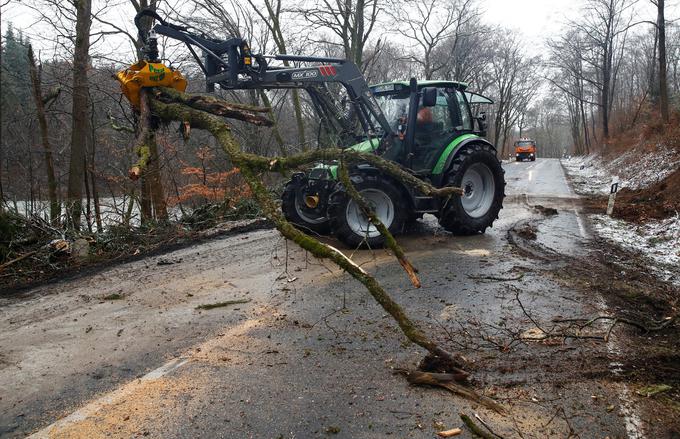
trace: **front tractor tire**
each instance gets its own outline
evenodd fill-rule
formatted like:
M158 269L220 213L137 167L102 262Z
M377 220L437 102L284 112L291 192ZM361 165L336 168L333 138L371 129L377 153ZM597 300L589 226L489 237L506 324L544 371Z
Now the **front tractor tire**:
M497 218L502 206L505 195L505 186L504 171L491 146L484 144L473 144L462 150L454 160L450 171L447 177L445 185L460 187L465 191L462 196L453 195L443 205L440 214L439 224L448 231L457 235L471 235L483 233L490 227Z
M298 185L291 181L286 184L282 197L282 211L286 219L305 233L312 233L321 235L325 235L329 234L330 230L328 218L324 215L323 216L312 212L304 205L304 195Z
M366 247L377 248L384 246L385 240L378 230L363 213L359 205L342 189L332 195L328 210L332 234L350 248ZM400 190L392 181L378 175L370 175L359 174L351 176L352 184L373 209L376 215L393 236L403 232L410 210Z

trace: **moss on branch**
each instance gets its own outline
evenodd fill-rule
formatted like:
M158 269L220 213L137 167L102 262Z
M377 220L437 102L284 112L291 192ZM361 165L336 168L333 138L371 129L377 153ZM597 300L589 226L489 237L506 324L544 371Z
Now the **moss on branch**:
M340 251L300 231L287 221L263 184L259 173L267 171L280 171L316 160L318 156L311 152L286 158L271 159L242 152L228 125L220 117L177 103L164 103L156 99L151 99L151 107L155 115L166 121L188 121L193 127L206 130L212 133L234 165L240 168L242 175L252 190L253 196L265 214L275 225L281 234L318 258L331 260L365 286L372 296L395 321L408 339L435 355L447 360L461 368L467 366L461 356L449 353L428 337L411 321L402 308L384 289L377 280ZM350 154L342 155L343 151L338 150L337 158L349 157L366 162L364 155ZM408 174L408 179L418 180L417 178L394 166L389 166L398 177ZM426 193L432 193L437 190L424 182L420 182ZM380 159L382 164L390 162ZM380 166L392 175L386 167Z
M272 109L241 104L229 103L223 100L211 96L201 95L189 95L173 89L160 87L153 89L153 94L155 98L163 102L170 103L180 103L188 106L192 108L229 118L241 120L259 126L273 126L273 121L269 118L258 113L270 113Z
M349 196L357 203L364 214L385 239L385 244L390 248L400 264L404 269L415 288L421 288L421 283L417 275L417 271L410 262L406 256L403 250L389 230L377 216L374 210L364 198L356 189L351 181L350 176L344 161L341 161L338 171L338 178L345 188Z

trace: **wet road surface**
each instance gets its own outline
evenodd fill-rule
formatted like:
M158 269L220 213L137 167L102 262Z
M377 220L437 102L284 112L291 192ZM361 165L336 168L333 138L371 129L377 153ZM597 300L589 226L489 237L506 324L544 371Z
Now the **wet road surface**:
M0 306L0 437L80 437L239 438L376 437L433 437L434 431L462 426L457 413L478 414L502 437L568 437L572 431L583 437L641 437L639 422L622 386L608 380L611 359L617 347L580 340L553 345L529 341L517 335L537 330L535 323L596 313L605 305L593 294L585 294L565 286L538 268L549 263L518 252L508 241L508 231L524 223L536 226L539 244L559 254L580 254L589 231L557 160L541 159L533 163L505 163L508 196L499 220L485 235L461 238L442 232L429 217L415 234L399 239L417 268L424 288L413 289L397 263L385 251L356 251L354 258L373 273L423 328L450 350L461 352L474 362L474 388L507 406L510 416L501 416L442 390L409 386L393 369L413 366L423 357L423 350L407 342L393 323L358 283L329 264L313 260L268 230L222 239L163 255L109 268L93 276L40 287L21 300L3 299ZM233 299L251 299L248 303L202 311L196 306ZM560 214L546 218L535 206L555 207ZM554 271L569 269L558 264Z

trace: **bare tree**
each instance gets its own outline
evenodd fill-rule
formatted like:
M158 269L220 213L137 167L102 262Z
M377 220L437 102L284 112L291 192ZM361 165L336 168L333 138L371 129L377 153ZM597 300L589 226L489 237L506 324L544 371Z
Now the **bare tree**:
M393 4L391 13L396 22L405 24L397 28L397 32L413 42L415 46L414 52L407 56L409 60L422 68L424 79L431 79L447 66L450 60L449 55L438 51L448 40L450 53L454 53L461 37L468 24L478 18L480 13L474 6L474 0L454 0L446 2L440 2L436 0L401 0Z
M669 123L669 101L668 90L667 67L666 40L665 4L665 0L650 0L657 8L657 21L656 23L658 39L658 54L659 70L658 74L659 86L659 102L663 123Z
M568 29L564 35L548 42L548 46L550 50L550 55L547 61L547 78L550 82L553 89L564 95L570 117L572 137L577 153L588 153L591 146L591 136L595 134L589 130L587 113L586 109L590 106L599 106L597 98L590 95L597 95L600 85L585 65L586 49L583 33L576 29Z
M328 31L340 40L325 41L341 47L345 58L351 60L360 68L364 67L364 60L365 48L371 35L375 28L379 16L383 11L381 0L321 0L312 7L305 7L294 10L303 15L308 22L318 29L323 29Z
M262 10L253 0L247 0L251 7L256 12L270 32L277 49L280 54L287 54L288 50L285 37L282 28L282 0L263 0L266 12ZM305 131L305 127L300 96L299 91L295 88L292 92L292 99L298 135L298 142L304 149L307 143ZM271 106L269 98L263 91L260 95L268 106ZM289 65L289 61L283 61L285 66Z
M481 16L474 16L442 45L440 52L447 62L440 75L442 79L463 81L469 84L477 92L484 93L492 84L489 66L494 53L493 46L493 29L481 22Z
M71 138L71 152L67 196L68 200L67 208L70 224L76 229L80 227L80 222L82 205L83 185L85 174L86 153L88 149L88 142L91 142L89 92L89 86L88 79L91 19L91 0L75 0L76 14L75 43L74 47L73 68L72 129Z
M529 58L525 56L518 40L511 35L503 32L497 32L494 42L494 53L491 59L491 76L493 83L492 88L495 99L494 130L494 141L499 149L502 157L506 155L506 145L510 132L521 116L528 108L530 102L537 90L537 83L538 79L532 66L538 65L538 60Z
M52 155L52 150L49 139L47 119L45 111L45 104L56 97L58 90L49 96L43 96L41 84L41 68L37 67L32 48L29 44L28 53L29 67L33 94L40 131L41 141L44 152L44 157L48 182L48 195L50 203L50 220L53 225L57 225L60 221L61 209L58 194L58 189L55 174L54 161Z
M609 138L610 132L609 122L616 85L617 75L631 22L630 12L634 2L630 0L587 0L581 20L571 23L571 27L578 30L584 37L585 52L583 52L584 60L592 69L593 78L588 80L598 88L599 94L598 100L600 115L602 134L605 139Z

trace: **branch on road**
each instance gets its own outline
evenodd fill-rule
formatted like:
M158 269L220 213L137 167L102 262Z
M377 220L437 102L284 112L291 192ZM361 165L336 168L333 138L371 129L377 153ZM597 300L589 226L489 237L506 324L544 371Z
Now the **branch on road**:
M415 385L423 385L437 387L441 387L453 393L467 398L501 414L506 414L505 408L491 399L478 394L472 391L468 388L454 382L458 379L455 374L445 373L437 373L425 372L417 370L412 370L396 369L395 373L404 375L409 383Z
M485 430L480 427L468 416L462 413L459 413L460 418L469 430L475 435L484 439L497 439L500 437Z
M517 288L512 287L515 292L515 299L519 305L523 313L544 335L543 339L553 338L593 339L608 342L612 332L618 323L626 324L637 328L646 334L652 332L660 331L672 325L676 320L678 316L670 316L659 322L645 323L625 317L601 315L588 319L583 318L567 319L553 319L552 322L557 324L566 323L577 324L577 331L570 331L569 327L560 331L556 331L558 325L548 330L543 329L526 309L518 296L520 292ZM602 320L613 321L603 335L594 334L580 334L583 330ZM577 323L585 322L581 324Z
M330 245L321 242L297 229L283 217L278 205L273 199L262 181L262 173L270 171L280 172L325 158L333 158L342 159L348 162L368 162L378 167L385 172L415 187L426 195L441 196L449 196L462 193L460 188L437 189L417 178L396 164L385 160L375 155L337 149L315 151L288 157L270 158L243 152L224 120L208 112L209 108L196 109L186 104L192 101L190 97L182 93L175 93L176 98L171 104L151 97L150 102L153 113L165 121L188 122L192 127L209 131L216 139L233 164L241 170L241 174L249 186L256 201L281 234L320 259L329 259L361 283L388 314L394 319L405 336L411 341L425 349L432 355L441 359L450 365L448 371L459 380L464 380L470 375L464 369L470 366L467 360L459 354L449 352L424 333L408 316L403 309L387 292L377 280L344 254ZM414 270L394 240L391 248L413 282L417 281ZM459 386L460 394L476 400L483 398L470 389ZM391 235L385 234L388 240Z
M486 280L500 282L511 281L515 281L522 280L526 273L522 273L517 276L511 277L504 277L490 276L468 275L468 278L475 280Z
M580 331L592 325L601 320L613 321L607 330L605 335L601 337L604 342L608 341L611 334L616 325L620 323L635 327L646 334L663 330L667 328L676 322L678 316L670 316L659 322L646 323L628 318L617 316L600 315L589 319L585 318L565 319L553 319L552 322L557 323L573 323L583 322L585 323L577 325Z

